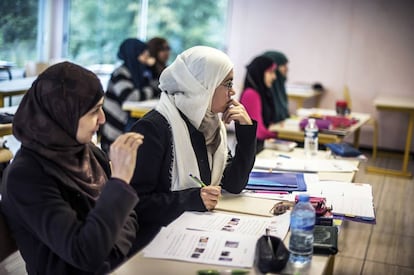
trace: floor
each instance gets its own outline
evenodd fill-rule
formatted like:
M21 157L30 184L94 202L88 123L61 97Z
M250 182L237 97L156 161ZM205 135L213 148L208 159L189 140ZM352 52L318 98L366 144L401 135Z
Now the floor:
M396 274L403 275L414 274L414 211L414 180L382 175L366 173L365 166L374 164L386 168L401 169L402 159L388 156L379 156L375 162L369 158L368 162L362 163L354 181L356 182L372 184L377 223L373 225L353 222L345 222L341 229L338 242L339 250L335 260L334 275L369 275ZM414 174L414 161L411 159L408 168Z

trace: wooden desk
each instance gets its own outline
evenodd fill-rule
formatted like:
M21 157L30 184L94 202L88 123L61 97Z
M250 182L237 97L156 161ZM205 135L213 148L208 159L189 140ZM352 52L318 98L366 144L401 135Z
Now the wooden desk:
M225 270L232 269L228 267L180 261L149 258L145 258L142 251L132 257L112 273L114 275L147 274L165 274L196 275L198 270L206 269ZM335 256L314 255L310 266L306 273L310 275L319 274L333 274ZM341 181L352 181L355 174L355 172L349 173L319 173L321 179L335 179ZM293 157L303 155L303 149L299 148L295 148L295 150L291 152L279 152L267 149L262 151L257 157L267 157L280 153L287 154ZM241 270L248 270L250 275L263 274L254 268ZM293 274L292 267L288 264L284 270L288 274ZM318 156L322 158L327 158L327 151L319 151ZM289 238L289 236L284 241L287 246Z
M28 77L26 78L15 79L8 81L1 81L0 84L0 107L4 107L4 98L6 97L10 97L10 104L9 104L11 107L11 96L19 95L23 95L24 94L30 89L33 82L35 81L37 77ZM97 75L100 80L104 90L106 90L110 76L111 75Z
M0 82L0 107L4 107L4 101L5 97L12 97L12 96L25 94L27 91L31 86L36 77L29 77L27 78L23 78ZM11 103L11 98L10 101Z
M312 109L299 109L297 112L299 116L295 118L291 118L276 124L270 125L269 130L272 131L277 132L280 139L293 140L299 142L304 142L304 132L300 128L299 124L301 120L305 117L303 114L316 114L335 115L335 110L318 109L314 108ZM358 122L350 127L345 133L340 135L335 134L331 134L319 132L318 138L319 144L334 143L338 143L348 136L354 134L354 147L357 148L359 147L359 142L360 130L361 126L368 122L370 118L370 114L358 113L352 113L351 116L357 118Z
M397 170L381 168L374 166L368 166L366 169L367 172L370 172L395 176L399 176L409 178L413 176L411 172L408 171L408 165L411 143L413 135L414 123L414 98L398 98L394 97L380 96L374 100L374 104L377 110L382 111L389 111L407 113L409 117L409 120L407 130L405 147L404 152L402 170Z
M286 91L289 101L294 101L296 104L296 109L298 109L303 108L304 102L307 100L314 98L316 99L316 107L318 107L321 94L323 94L321 92L313 89L312 85L306 84L301 84L290 83L286 84Z
M150 99L152 100L140 101L125 101L122 107L123 110L126 111L130 112L130 116L134 118L139 118L143 117L146 113L155 107L159 101L159 99Z

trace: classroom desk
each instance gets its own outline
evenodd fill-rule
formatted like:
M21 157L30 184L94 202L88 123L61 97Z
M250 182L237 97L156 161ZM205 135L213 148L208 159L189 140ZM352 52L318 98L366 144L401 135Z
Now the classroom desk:
M258 155L257 153L256 159L261 158L269 159L273 158L276 159L280 155L288 156L294 158L305 158L304 148L296 148L289 152L279 151L271 149L266 149L262 150ZM356 172L344 172L340 173L332 172L318 172L319 180L331 180L349 182L353 182ZM328 151L319 150L315 158L322 159L332 159L330 152ZM347 161L349 161L357 166L359 165L359 160L352 159Z
M288 97L289 101L294 101L296 104L296 109L298 109L303 108L304 104L304 102L310 99L316 99L316 107L320 106L319 105L320 96L322 95L322 92L312 89L312 85L308 84L294 83L287 83L286 86L286 93Z
M122 109L129 112L131 117L135 118L139 118L143 117L146 113L155 107L159 101L159 99L149 99L151 100L139 101L127 101L122 105Z
M12 123L7 123L5 124L0 124L0 138L6 135L11 135L12 133ZM1 107L0 109L0 113L4 113L13 114L17 111L18 106L11 106L7 107Z
M367 172L377 173L382 174L410 178L413 176L411 172L407 171L410 152L411 143L413 135L414 123L414 98L400 98L392 96L380 96L374 100L374 104L377 110L382 111L391 111L395 112L408 113L409 119L407 130L405 147L404 151L402 169L400 170L387 169L374 166L368 166L366 169Z
M335 115L335 110L313 108L311 109L300 109L296 112L300 115L298 117L290 118L276 124L269 125L269 130L273 131L278 133L278 138L280 139L293 140L299 142L304 142L304 132L300 128L299 124L301 119L305 117L303 114L314 114ZM319 144L338 143L344 140L347 136L354 135L354 147L357 148L359 147L359 143L360 131L361 126L368 122L370 118L370 114L361 113L357 113L353 112L350 116L357 118L358 122L350 127L346 132L340 134L336 134L326 133L319 132L318 138Z
M0 84L0 107L4 107L4 101L5 97L10 97L10 104L8 105L11 105L11 97L17 95L22 95L26 93L31 87L32 84L37 77L26 77L28 78L23 78L15 79L7 81L1 81ZM110 77L110 75L97 75L97 76L101 82L103 88L105 91Z
M213 265L172 260L157 259L151 258L144 258L142 250L132 257L115 270L113 271L112 275L149 274L147 275L165 274L196 275L198 270L207 269L224 270L228 270L232 268L224 266ZM310 266L306 271L306 274L310 275L323 274L333 274L335 256L314 255ZM355 172L351 172L347 173L319 173L320 179L335 179L335 180L351 182L354 178ZM266 158L273 157L273 154L286 154L293 157L296 156L300 156L304 154L302 148L296 148L290 152L284 152L266 149L256 156ZM235 268L237 269L248 270L250 275L263 274L254 268L250 269ZM282 273L283 274L293 274L292 267L288 264ZM327 158L327 151L318 151L318 157ZM289 233L283 242L288 246L289 237Z
M14 80L4 81L0 82L0 107L4 107L4 101L5 97L10 97L10 101L8 102L11 102L11 98L12 96L25 94L27 91L31 86L36 77L27 77L29 78L12 79Z

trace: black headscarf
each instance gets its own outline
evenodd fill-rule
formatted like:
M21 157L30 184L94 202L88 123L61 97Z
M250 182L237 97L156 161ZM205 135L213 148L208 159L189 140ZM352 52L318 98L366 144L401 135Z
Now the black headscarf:
M22 146L36 152L46 160L39 164L47 166L47 162L52 162L71 178L89 197L95 199L99 196L100 190L107 179L104 171L92 151L93 144L82 144L77 141L76 136L80 118L96 105L104 95L100 80L91 72L79 66L69 62L63 62L50 67L40 74L22 100L14 117L13 124L13 135L21 142Z
M262 103L262 112L263 122L267 128L273 121L274 113L273 99L271 89L266 86L264 82L264 77L265 71L272 67L274 63L270 58L263 56L258 56L246 67L247 69L244 85L244 91L247 88L252 88L258 92L260 96Z
M124 61L123 65L128 69L131 75L134 85L136 89L141 89L144 84L144 73L146 66L138 61L138 56L142 54L147 48L148 50L147 44L135 38L128 38L121 43L118 53L117 57Z
M285 85L286 77L281 74L278 69L276 71L277 78L273 83L272 87L274 91L273 95L273 99L276 111L275 115L274 122L278 122L283 120L289 117L288 100ZM284 65L288 63L288 59L283 53L275 51L266 51L263 55L270 58L279 66Z

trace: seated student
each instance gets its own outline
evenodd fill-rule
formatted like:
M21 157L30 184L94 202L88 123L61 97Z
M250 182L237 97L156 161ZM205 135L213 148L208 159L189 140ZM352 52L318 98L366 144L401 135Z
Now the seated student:
M129 113L122 110L122 106L125 101L142 101L157 97L160 93L155 89L150 86L149 73L146 66L153 63L154 59L150 57L147 45L143 42L134 38L128 38L122 42L119 49L118 56L124 63L113 72L109 81L103 108L106 116L107 121L102 127L100 131L101 139L101 146L104 151L108 153L109 145L120 135L129 130L133 123L136 119L129 117Z
M276 123L286 119L290 117L288 105L288 99L285 84L287 79L288 67L288 59L283 53L275 51L266 51L263 55L272 59L277 66L276 74L277 78L273 83L272 88L273 88L274 106L275 104L276 115L274 121Z
M141 246L149 241L159 228L168 224L185 211L208 211L215 207L220 196L222 188L232 193L239 193L244 189L255 160L255 144L256 123L251 120L244 108L238 101L231 97L236 93L232 88L233 82L233 65L227 55L216 49L204 46L195 46L178 55L175 61L162 72L160 79L161 98L156 108L148 113L133 126L132 130L141 133L145 136L145 143L141 146L133 179L131 183L141 198L136 208L139 219ZM227 146L227 135L224 123L229 123L235 121L237 144L233 158ZM206 184L204 188L189 175L193 175ZM222 112L222 119L217 115Z
M151 56L155 59L155 63L151 66L149 66L150 69L152 74L152 78L158 82L161 72L167 67L167 63L169 59L170 55L170 47L167 40L163 38L159 37L154 37L147 42L149 52Z
M20 104L13 121L13 133L21 143L21 148L4 174L2 190L2 209L25 263L28 274L106 274L126 258L136 238L136 232L138 227L134 208L138 200L137 194L129 184L133 174L138 147L143 143L143 136L137 133L127 133L117 138L110 148L111 166L105 154L91 142L92 137L106 120L102 109L104 92L99 80L93 73L77 65L67 62L63 62L49 67L36 79Z
M244 85L244 89L239 100L245 107L250 117L257 121L257 152L260 152L264 146L264 140L270 138L276 138L277 134L268 130L269 125L274 122L275 110L273 100L271 87L276 77L275 71L276 69L276 64L269 58L262 56L258 56L248 65Z

